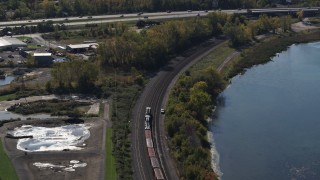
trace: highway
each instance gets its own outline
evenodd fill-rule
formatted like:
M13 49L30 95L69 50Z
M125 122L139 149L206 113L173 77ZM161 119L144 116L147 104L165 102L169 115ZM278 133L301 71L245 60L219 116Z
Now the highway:
M138 99L133 111L132 122L132 137L134 175L134 179L139 180L145 180L154 179L148 155L144 134L144 124L145 108L149 106L152 108L152 116L153 114L152 123L153 141L160 164L162 168L165 179L170 180L179 179L176 170L176 165L172 160L169 153L170 152L166 141L166 135L164 127L164 115L160 114L160 109L166 105L169 91L173 85L179 74L186 70L191 65L200 59L224 40L211 39L193 49L189 50L181 57L171 60L169 64L161 70L153 77L151 79Z
M248 10L244 9L237 9L233 10L225 10L217 11L219 10L199 11L178 11L167 13L169 12L142 13L144 14L139 15L136 13L126 14L108 15L86 16L73 17L57 18L41 19L33 20L8 21L0 22L0 27L11 27L25 25L35 25L38 23L48 21L53 21L54 24L59 24L63 23L67 26L83 26L87 24L96 24L116 22L132 21L136 21L140 19L149 19L153 20L166 19L182 18L191 17L198 16L196 15L204 16L211 12L222 12L230 14L235 13L246 14ZM306 12L319 12L319 7L314 7L310 8L280 8L258 9L251 9L253 14L270 13L293 13L299 11L300 9Z

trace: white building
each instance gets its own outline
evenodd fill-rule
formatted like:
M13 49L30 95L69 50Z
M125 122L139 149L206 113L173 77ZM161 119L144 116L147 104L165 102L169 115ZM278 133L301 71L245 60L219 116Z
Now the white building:
M0 40L0 50L10 49L14 49L20 47L26 47L27 45L27 44L23 42L16 38L6 37L1 37Z

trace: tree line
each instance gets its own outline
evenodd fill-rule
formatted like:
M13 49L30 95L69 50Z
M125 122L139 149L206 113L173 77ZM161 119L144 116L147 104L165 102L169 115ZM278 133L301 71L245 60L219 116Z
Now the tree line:
M221 1L217 0L96 0L92 1L88 0L58 0L60 1L48 0L39 1L33 0L0 0L0 21L8 20L29 19L76 16L89 15L104 14L129 13L143 11L150 11L183 10L204 10L221 8L225 9L240 8L273 7L277 4L286 4L286 0L225 0ZM319 6L320 2L317 0L292 0L293 5L294 4L305 6Z
M87 33L91 36L105 37L105 41L101 42L97 51L97 56L90 59L95 63L86 62L84 65L79 62L64 63L54 66L52 71L54 79L53 84L61 89L67 89L80 90L83 92L89 92L90 88L85 86L94 85L99 79L97 73L92 73L94 77L78 77L83 73L73 72L76 70L84 70L83 75L92 75L87 73L92 71L93 67L105 71L111 68L119 69L130 72L132 68L145 72L152 71L160 68L168 62L174 55L183 51L213 36L226 35L230 40L232 46L240 46L253 41L256 35L278 31L289 31L291 20L290 16L280 17L269 17L265 15L260 16L256 21L250 22L243 16L236 14L230 15L223 13L212 13L205 17L197 17L190 19L168 21L156 26L143 29L138 33L120 23L104 27L99 27L79 32L80 34ZM60 34L52 33L50 37L60 38Z

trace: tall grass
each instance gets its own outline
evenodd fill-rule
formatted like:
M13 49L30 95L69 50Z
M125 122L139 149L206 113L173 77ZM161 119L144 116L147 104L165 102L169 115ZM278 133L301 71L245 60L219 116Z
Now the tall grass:
M0 179L3 180L18 180L18 178L16 174L15 170L10 160L5 152L3 148L2 142L0 139Z

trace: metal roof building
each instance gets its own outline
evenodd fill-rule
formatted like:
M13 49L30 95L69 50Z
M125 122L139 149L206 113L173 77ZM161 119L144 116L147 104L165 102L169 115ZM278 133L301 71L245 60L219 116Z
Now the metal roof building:
M35 65L37 65L39 67L47 67L52 65L53 63L52 53L34 53L33 56L35 61Z
M85 44L73 44L67 45L67 47L66 48L68 52L73 52L75 53L82 52L86 51L91 48L91 49L95 49L99 46L98 45L97 43L89 43Z
M27 44L23 42L16 38L6 37L1 37L0 40L0 50L9 49L13 49L19 47L26 47L27 45Z

